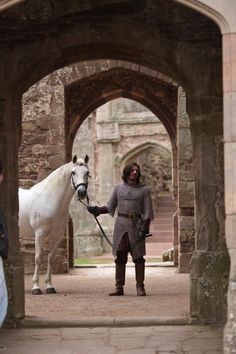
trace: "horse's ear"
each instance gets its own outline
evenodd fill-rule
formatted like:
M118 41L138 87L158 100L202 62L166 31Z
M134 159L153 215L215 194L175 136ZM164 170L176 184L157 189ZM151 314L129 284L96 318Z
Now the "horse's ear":
M77 161L77 155L74 155L72 162L75 164Z
M85 163L87 164L89 160L89 155L88 157L87 153L84 159Z

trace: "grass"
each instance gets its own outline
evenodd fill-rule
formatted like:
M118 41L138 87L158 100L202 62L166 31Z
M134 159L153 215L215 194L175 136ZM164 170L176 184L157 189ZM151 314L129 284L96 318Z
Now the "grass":
M96 258L77 258L74 260L74 264L75 266L78 265L96 264L106 264L113 263L113 259L111 258L98 258L94 257Z
M74 261L74 266L83 265L94 264L107 264L114 263L114 261L113 257L108 258L96 257L90 258L76 258ZM160 259L162 258L147 258L146 261L146 263L155 263L163 261Z

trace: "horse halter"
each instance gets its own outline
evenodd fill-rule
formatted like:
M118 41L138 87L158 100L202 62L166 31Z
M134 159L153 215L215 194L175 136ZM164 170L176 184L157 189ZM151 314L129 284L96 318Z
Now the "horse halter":
M85 195L88 202L89 199L87 193L87 191L88 183L83 183L83 182L76 185L74 181L73 175L73 171L71 174L71 181L73 186L76 192L77 190L80 186L84 186L85 188L85 192L86 194ZM79 196L78 199L80 200Z

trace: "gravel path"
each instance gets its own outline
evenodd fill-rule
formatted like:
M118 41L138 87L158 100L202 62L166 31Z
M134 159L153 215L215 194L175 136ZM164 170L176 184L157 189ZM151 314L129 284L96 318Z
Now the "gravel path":
M146 267L146 297L138 297L136 293L134 275L135 270L133 266L127 267L126 278L125 296L119 297L109 297L108 293L114 289L114 276L115 268L112 266L99 266L95 268L78 268L71 270L69 274L59 275L53 275L53 283L57 290L57 294L51 295L46 295L43 280L43 275L41 275L41 280L43 295L35 296L31 296L32 276L25 276L25 294L26 318L34 318L57 321L85 319L88 318L114 317L118 318L131 317L183 316L189 315L189 274L178 274L176 268L172 267Z

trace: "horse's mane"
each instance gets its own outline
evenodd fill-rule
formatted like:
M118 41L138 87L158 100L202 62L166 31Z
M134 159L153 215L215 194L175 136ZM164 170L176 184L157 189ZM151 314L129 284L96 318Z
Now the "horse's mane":
M44 189L52 185L60 179L67 179L69 183L69 177L70 177L73 166L73 162L69 162L59 167L48 175L48 176L41 181L39 182L30 189L39 189L43 188ZM76 162L77 165L86 165L83 159L81 158L79 158Z

